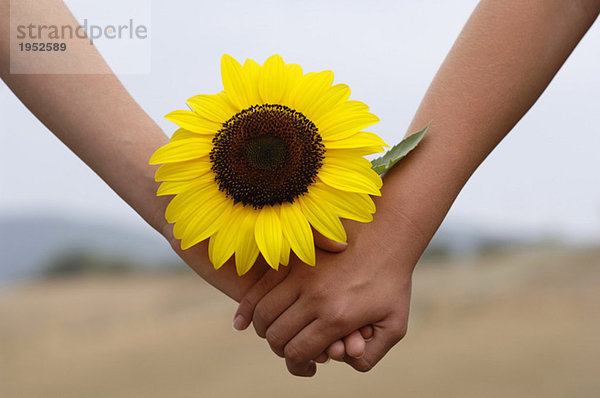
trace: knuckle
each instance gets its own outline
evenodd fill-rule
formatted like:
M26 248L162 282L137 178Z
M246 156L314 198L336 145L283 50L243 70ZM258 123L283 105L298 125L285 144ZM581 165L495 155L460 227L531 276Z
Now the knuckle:
M311 299L316 301L321 302L328 300L329 298L330 289L326 285L319 283L320 284L316 284L309 290L309 295Z
M260 327L259 327L257 322L253 321L254 328L256 333L259 337L264 338L266 337L265 331Z
M286 343L278 333L275 329L274 331L272 327L266 330L265 336L269 344L275 349L279 351L283 349L283 347Z
M271 282L270 274L263 276L257 283L257 291L262 293L264 292L268 292L270 289L272 283Z
M259 337L264 338L266 337L266 327L269 325L266 325L261 315L261 311L259 310L259 306L257 306L254 312L253 319L252 323L256 332Z
M368 372L372 370L374 366L369 363L370 362L364 361L362 361L353 366L354 369L360 372L364 373Z
M299 370L292 367L288 367L288 370L291 375L296 376L302 376L301 372Z
M406 323L402 322L395 325L392 330L391 336L393 340L393 341L398 342L404 338L406 336L407 332L407 327Z
M304 360L303 356L301 352L296 346L292 344L289 344L285 346L284 351L284 355L285 357L290 363L295 364L299 364L303 362Z
M403 339L406 335L407 333L407 329L405 326L404 328L400 330L398 335L399 341Z
M348 363L356 370L360 372L365 373L371 371L375 366L377 362L377 360L372 359L374 358L369 359L368 357L365 357L359 360L352 360L352 361Z
M335 303L329 307L327 313L327 317L329 324L333 327L342 327L346 325L349 321L351 316L351 309L346 304L342 303Z
M256 305L254 313L254 317L260 321L265 322L269 319L270 315L270 312L268 306L262 301Z
M274 284L275 284L279 283L285 279L290 272L291 268L292 267L284 266L283 267L279 267L279 269L277 270L270 270L272 276L273 276L274 280Z
M305 376L303 372L299 369L292 367L288 367L288 371L294 376Z
M277 356L281 358L285 358L283 350L279 350L272 347L271 348L271 349Z
M340 327L344 325L346 321L346 319L343 312L339 310L332 312L328 315L329 319L328 320L331 326L334 327Z

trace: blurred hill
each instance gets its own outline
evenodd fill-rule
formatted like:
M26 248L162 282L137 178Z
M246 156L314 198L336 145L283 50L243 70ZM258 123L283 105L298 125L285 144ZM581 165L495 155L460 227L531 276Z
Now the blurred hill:
M14 217L0 219L0 284L4 284L36 275L55 260L64 258L75 253L85 253L89 256L120 258L133 265L145 268L153 268L167 266L178 263L178 258L164 239L156 233L152 234L150 229L148 235L116 227L91 222L75 221L54 217L34 218Z

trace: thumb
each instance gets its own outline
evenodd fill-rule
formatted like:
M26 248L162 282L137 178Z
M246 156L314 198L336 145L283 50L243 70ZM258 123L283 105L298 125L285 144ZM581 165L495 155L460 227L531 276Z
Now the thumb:
M315 246L323 250L328 252L335 253L343 252L348 246L348 242L337 242L326 237L317 231L313 229L313 237L314 235Z

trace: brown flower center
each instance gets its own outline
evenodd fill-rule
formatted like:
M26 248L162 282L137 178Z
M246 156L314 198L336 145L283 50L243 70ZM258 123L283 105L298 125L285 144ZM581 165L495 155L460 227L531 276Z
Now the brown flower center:
M234 201L260 208L265 205L273 205L277 203L290 202L307 192L307 188L314 183L324 157L324 147L316 126L301 113L282 105L265 104L253 106L238 113L225 123L213 140L214 146L210 154L213 171L220 190L232 197Z

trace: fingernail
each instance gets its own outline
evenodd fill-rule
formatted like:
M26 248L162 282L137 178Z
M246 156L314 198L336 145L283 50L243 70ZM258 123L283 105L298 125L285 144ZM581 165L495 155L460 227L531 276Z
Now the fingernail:
M364 351L362 355L361 353L361 355L356 357L351 357L355 359L359 359L363 358L364 354Z
M369 342L373 340L373 337L363 340L366 342Z
M246 321L244 317L240 314L239 314L235 316L232 326L234 330L240 331L244 330L244 328Z

